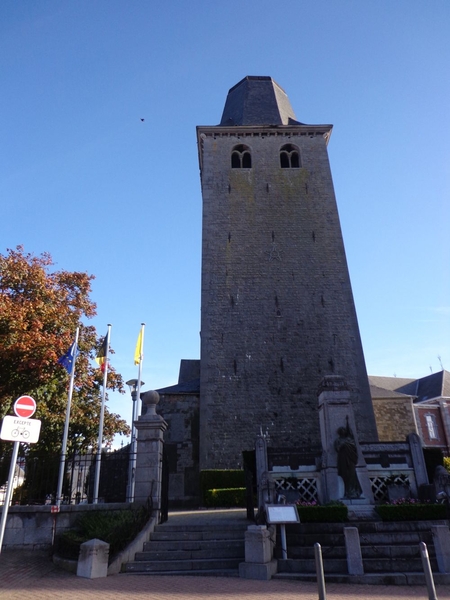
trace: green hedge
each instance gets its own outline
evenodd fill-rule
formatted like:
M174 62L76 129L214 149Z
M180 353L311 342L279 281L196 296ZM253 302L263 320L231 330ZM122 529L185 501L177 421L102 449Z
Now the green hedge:
M323 505L309 506L297 505L297 509L301 523L314 522L327 522L331 523L336 522L346 522L348 515L348 509L346 505L342 504L340 505L335 504L331 505Z
M395 505L393 504L379 505L374 508L383 521L404 521L427 520L433 520L446 519L446 506L442 504L429 504L412 503L408 504L401 504Z
M129 509L118 511L93 511L80 516L76 523L75 528L64 532L55 539L55 553L63 558L78 560L80 544L92 539L100 539L110 544L109 558L110 562L116 554L127 546L142 529L150 517L149 511L144 507L137 509Z
M245 487L245 478L243 470L202 470L200 473L200 479L203 502L206 502L206 492L209 490L213 490L237 488L241 488Z
M238 487L240 488L212 489L206 490L204 494L204 504L208 507L246 507L246 488Z

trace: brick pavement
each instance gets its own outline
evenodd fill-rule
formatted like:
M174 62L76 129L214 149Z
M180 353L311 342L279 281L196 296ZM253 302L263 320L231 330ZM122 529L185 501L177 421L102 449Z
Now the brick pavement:
M318 600L317 586L313 583L279 580L261 581L232 578L200 576L163 576L119 574L105 578L92 580L80 578L55 566L48 553L13 550L4 550L0 555L0 600L201 600L297 600ZM381 586L338 584L327 584L327 600L396 600L413 599L428 600L426 586ZM245 519L245 512L241 508L222 511L177 511L170 514L170 523L179 525L212 522L218 526L223 526L231 519ZM450 600L450 586L436 586L438 600Z
M189 600L277 600L317 600L318 596L316 584L293 581L260 581L218 577L126 575L122 574L100 579L90 580L77 577L54 566L48 554L13 551L4 551L0 556L0 600L7 600ZM327 589L327 600L393 600L414 599L427 600L428 596L425 587L419 586L404 587L351 585L345 584L328 584ZM443 586L437 586L437 596L439 600L450 600L450 589Z

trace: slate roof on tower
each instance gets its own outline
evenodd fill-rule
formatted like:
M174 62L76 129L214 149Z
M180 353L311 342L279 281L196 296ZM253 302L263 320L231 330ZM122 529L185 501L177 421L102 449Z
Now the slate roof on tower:
M220 125L225 126L290 125L300 125L296 118L288 97L282 88L270 76L247 76L229 90Z

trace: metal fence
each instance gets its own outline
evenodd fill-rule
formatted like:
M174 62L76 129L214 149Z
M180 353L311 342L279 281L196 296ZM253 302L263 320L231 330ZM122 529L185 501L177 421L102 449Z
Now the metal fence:
M52 504L55 502L61 456L59 454L28 452L26 445L21 445L15 469L13 487L13 504L30 505ZM91 503L93 494L94 485L96 454L90 452L72 454L66 458L62 495L64 504ZM101 459L99 489L99 502L125 502L127 484L129 460L129 445L117 451L102 452ZM10 454L6 453L0 457L0 506L4 501L11 458Z

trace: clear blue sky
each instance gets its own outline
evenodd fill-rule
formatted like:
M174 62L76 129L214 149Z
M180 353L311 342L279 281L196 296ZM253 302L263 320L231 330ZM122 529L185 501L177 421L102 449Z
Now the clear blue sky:
M50 252L60 269L85 271L96 276L92 296L99 314L92 322L103 335L111 322L112 365L127 379L138 376L132 358L141 320L147 323L143 372L144 390L176 383L180 358L199 358L201 199L195 127L219 123L228 89L247 75L271 75L285 90L300 122L334 124L329 153L368 372L374 375L420 377L443 368L450 370L450 255L449 244L450 200L450 1L444 0L301 0L154 1L150 0L2 0L0 7L0 145L1 253L22 243L30 253ZM130 397L112 396L109 408L131 419Z

